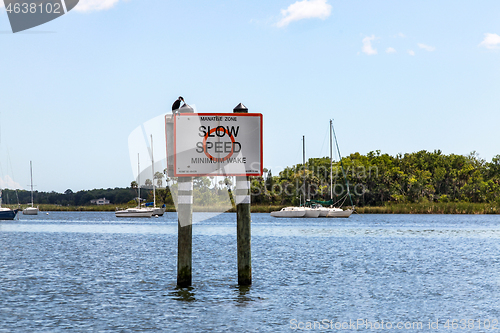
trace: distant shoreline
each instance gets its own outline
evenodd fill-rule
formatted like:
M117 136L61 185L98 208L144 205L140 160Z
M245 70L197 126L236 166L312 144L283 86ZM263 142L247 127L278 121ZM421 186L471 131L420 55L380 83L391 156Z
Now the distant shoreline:
M422 203L388 204L384 206L374 206L356 207L357 214L500 214L500 204L492 203L475 203L461 202L439 203L427 203ZM100 206L66 206L50 205L40 204L39 207L40 211L44 211L48 212L52 211L99 212L113 212L117 209L127 208L123 206L104 205ZM253 205L251 208L252 213L268 213L279 210L286 206L280 205ZM222 208L210 206L193 206L193 212L220 212ZM169 204L166 208L166 212L176 212L175 206ZM3 205L12 209L17 208L17 205ZM237 211L233 208L226 211L233 212ZM22 205L21 208L26 208L28 205Z

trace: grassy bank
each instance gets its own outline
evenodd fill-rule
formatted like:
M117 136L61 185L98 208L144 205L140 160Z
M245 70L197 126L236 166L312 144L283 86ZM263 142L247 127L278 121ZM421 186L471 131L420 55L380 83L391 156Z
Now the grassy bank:
M102 212L114 212L117 208L122 209L129 208L126 206L103 205L101 206L94 205L82 206L65 206L46 204L34 205L38 206L40 211L84 211L91 212L89 211ZM284 206L267 206L253 205L251 208L252 212L257 213L268 213L275 210L279 210ZM194 206L193 209L194 212L219 212L223 210L225 206L224 207L212 206ZM175 205L167 205L166 208L166 212L176 212ZM3 205L3 207L7 207L9 208L16 209L19 207L16 205ZM231 212L236 212L235 206L234 207L226 211ZM26 205L21 205L21 210L29 206ZM135 207L134 205L129 207Z
M360 214L500 214L500 205L488 203L476 203L458 202L456 203L420 203L398 204L389 204L384 206L366 207L356 207L356 212ZM48 205L39 205L40 211L94 211L98 212L113 211L117 208L122 209L127 208L124 206L119 207L111 205L95 206L97 205L87 206L70 206ZM252 213L268 213L279 210L284 206L279 206L275 205L271 206L267 205L252 205L251 208ZM192 211L199 212L220 212L224 208L215 206L194 206ZM171 205L166 207L166 212L176 212L175 206ZM4 207L17 208L17 205L3 205ZM227 212L236 212L234 206ZM20 208L27 208L25 204Z
M497 205L489 203L475 203L459 202L457 203L423 203L401 204L397 204L374 207L356 207L356 212L360 214L500 214L500 205ZM269 213L280 209L285 206L251 206L252 212L265 213Z
M500 206L489 203L476 203L458 202L456 203L416 203L387 205L378 207L357 207L356 211L361 214L500 214Z
M113 212L117 209L124 209L129 207L123 205L119 206L111 205L103 205L99 206L95 205L81 206L66 206L46 204L34 205L38 206L40 211L61 211L65 212L74 211L91 212L89 211L102 212ZM223 210L227 206L194 206L193 209L194 212L219 212ZM252 212L257 213L269 213L269 212L281 209L284 206L259 206L255 205L251 207ZM167 205L166 208L166 212L176 212L175 205ZM19 207L16 205L4 205L2 206L14 209ZM226 211L231 212L236 212L235 206L234 207ZM21 205L21 210L29 206L26 205ZM136 207L134 206L128 206L131 207Z

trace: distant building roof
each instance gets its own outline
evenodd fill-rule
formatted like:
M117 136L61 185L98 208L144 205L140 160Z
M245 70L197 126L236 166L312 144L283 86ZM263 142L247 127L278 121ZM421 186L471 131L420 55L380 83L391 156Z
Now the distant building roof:
M99 199L94 199L90 201L92 205L93 204L100 205L105 205L110 204L110 200L108 200L105 198L101 198Z

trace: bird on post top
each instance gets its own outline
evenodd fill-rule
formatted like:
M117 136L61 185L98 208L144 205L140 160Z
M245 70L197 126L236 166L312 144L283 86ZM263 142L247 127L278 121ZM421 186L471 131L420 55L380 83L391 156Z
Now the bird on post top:
M184 97L179 96L177 100L173 103L172 108L172 113L174 113L179 112L175 110L178 110L180 108L181 100L185 105L185 102L183 98Z

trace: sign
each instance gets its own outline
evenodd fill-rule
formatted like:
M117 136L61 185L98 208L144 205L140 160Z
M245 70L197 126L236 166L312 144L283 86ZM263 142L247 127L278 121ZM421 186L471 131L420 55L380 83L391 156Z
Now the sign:
M262 158L262 114L248 113L181 113L173 116L174 120L174 176L178 177L187 176L261 176L263 167Z

